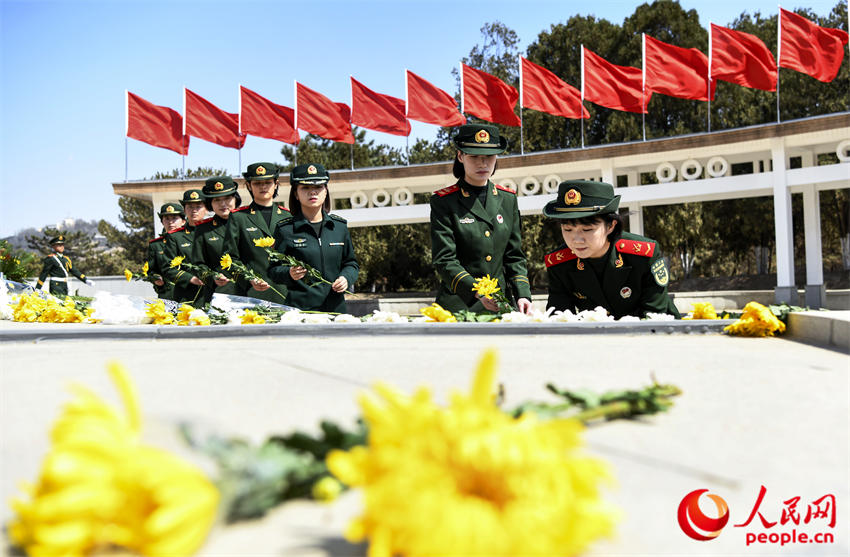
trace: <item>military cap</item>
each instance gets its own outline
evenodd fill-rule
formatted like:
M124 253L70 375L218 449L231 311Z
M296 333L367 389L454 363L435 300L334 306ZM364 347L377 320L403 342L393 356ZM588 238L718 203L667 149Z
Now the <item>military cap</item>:
M497 155L506 151L508 146L507 139L500 136L498 128L496 126L484 124L467 124L461 126L457 134L453 140L457 149L464 153L472 155Z
M614 186L601 182L578 180L560 182L556 199L546 204L543 209L543 214L548 217L562 219L576 219L615 212L618 210L619 203L621 196L614 194Z
M247 167L247 171L242 174L246 181L277 179L279 170L276 164L268 162L259 162L251 164Z
M203 202L203 192L199 189L189 189L184 192L183 197L180 202L184 207L187 203L198 202Z
M158 211L158 216L161 218L168 215L177 215L183 217L185 217L184 211L182 206L178 203L170 202L162 205L159 212Z
M227 176L215 176L207 179L202 191L204 197L207 199L222 197L235 194L237 191L238 187L231 177Z
M328 173L324 166L320 164L305 164L294 167L290 173L290 184L294 186L301 185L326 185L330 178Z
M64 245L65 242L64 235L59 235L50 239L49 244L52 245L60 245L60 244Z

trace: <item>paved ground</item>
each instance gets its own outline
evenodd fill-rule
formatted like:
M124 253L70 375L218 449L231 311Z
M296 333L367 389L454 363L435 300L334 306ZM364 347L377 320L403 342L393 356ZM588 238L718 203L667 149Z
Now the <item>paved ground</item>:
M466 389L479 354L486 346L498 346L501 357L500 379L506 388L508 406L527 399L545 397L544 383L601 390L642 386L655 374L659 381L679 385L684 391L671 413L642 421L612 423L593 427L586 434L589 450L612 463L619 484L608 497L624 510L616 538L596 545L590 555L847 555L850 545L850 360L845 353L778 338L750 339L715 335L619 334L545 335L496 333L492 335L310 336L153 340L78 340L0 343L0 393L2 425L0 495L5 503L20 479L34 480L47 445L46 434L62 403L68 399L67 383L77 380L116 400L103 365L116 358L130 369L139 389L149 441L183 450L172 436L174 422L185 419L256 440L295 428L314 429L322 417L349 423L357 416L356 395L379 379L408 391L426 383L443 399L452 388ZM352 492L328 507L304 501L284 505L261 521L216 529L203 551L203 555L364 555L366 549L347 545L339 535L348 519L358 513L358 494ZM746 533L791 533L791 525L733 527L747 520L762 484L768 489L760 510L769 521L779 521L786 500L799 495L798 510L827 493L836 496L838 524L832 529L819 519L796 530L833 533L835 543L826 545L746 545ZM703 543L686 538L677 525L676 510L684 494L703 487L727 500L732 517L718 539ZM4 523L10 516L5 506L0 513Z

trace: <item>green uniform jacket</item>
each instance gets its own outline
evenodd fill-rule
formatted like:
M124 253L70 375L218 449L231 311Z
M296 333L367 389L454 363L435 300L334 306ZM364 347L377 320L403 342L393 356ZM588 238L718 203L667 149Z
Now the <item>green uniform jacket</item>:
M227 228L227 237L225 253L229 253L234 261L239 261L256 273L278 291L280 295L272 289L261 291L255 290L248 281L241 277L237 280L237 289L240 294L283 304L287 293L286 285L270 280L268 273L269 263L268 254L264 248L254 245L253 240L273 236L276 227L279 222L290 216L290 212L282 205L276 204L272 209L271 224L267 225L266 220L256 205L253 203L245 209L231 214Z
M581 311L603 306L615 319L628 315L644 318L647 312L672 314L678 319L680 315L667 292L669 274L656 242L647 238L624 231L607 252L601 285L590 263L577 258L565 245L546 255L545 260L549 282L549 296L547 306L559 310Z
M165 278L165 270L169 267L170 259L167 259L165 254L166 240L165 236L161 236L150 241L147 249L148 276L154 278L157 276ZM161 287L151 283L158 297L165 299L173 299L173 284L165 281Z
M42 260L43 266L42 270L38 278L37 285L38 288L42 287L46 278L51 277L49 288L50 293L56 296L68 296L68 291L67 282L71 274L76 277L82 282L86 282L86 276L77 269L73 268L72 262L68 256L55 252Z
M195 229L190 261L206 271L219 272L230 278L230 273L222 271L220 263L221 256L225 253L225 246L230 218L223 220L217 216L201 221ZM195 304L196 308L202 306L210 301L214 293L230 294L234 295L238 293L235 281L231 278L230 282L220 287L215 285L213 278L209 276L204 282L203 292Z
M475 297L472 287L476 279L488 274L492 278L498 278L500 287L509 299L531 298L530 286L527 276L526 260L521 245L520 215L515 194L510 190L488 181L486 209L475 196L467 196L457 184L435 192L430 199L430 209L432 261L441 280L436 302L453 313L461 310L484 311L483 306Z
M201 298L200 291L203 287L191 284L190 279L194 274L180 267L171 268L170 263L175 257L183 256L187 262L192 262L192 250L196 228L187 225L165 235L164 262L163 269L165 278L174 283L170 298L179 302L190 302Z
M359 266L356 259L346 220L341 217L323 212L323 222L320 238L316 235L315 231L308 221L301 215L291 216L279 222L274 234L276 251L292 256L318 270L331 283L341 276L348 281L348 290L352 291L359 273ZM288 266L278 264L269 269L269 273L274 281L283 283L288 287L287 304L308 311L346 312L344 293L334 292L329 285L322 283L314 283L310 286L306 285L304 279L296 281L291 278Z

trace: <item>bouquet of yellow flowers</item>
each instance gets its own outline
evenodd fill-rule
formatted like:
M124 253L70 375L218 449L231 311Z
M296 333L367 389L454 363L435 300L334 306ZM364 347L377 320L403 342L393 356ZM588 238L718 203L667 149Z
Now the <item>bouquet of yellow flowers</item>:
M498 278L491 278L488 274L483 277L477 279L472 288L480 297L490 299L495 301L499 309L499 313L509 313L514 309L504 294L499 287Z
M328 280L316 269L292 256L275 251L271 248L275 242L273 238L267 237L253 240L255 246L264 248L269 256L269 260L273 262L279 262L292 267L301 267L306 270L305 283L309 286L318 283L323 283L331 286L333 282ZM351 290L346 293L353 294Z
M149 263L145 262L140 272L135 272L128 269L124 269L124 275L127 281L129 282L133 280L144 281L153 284L158 280L162 280L167 284L173 286L174 283L157 274L149 274Z

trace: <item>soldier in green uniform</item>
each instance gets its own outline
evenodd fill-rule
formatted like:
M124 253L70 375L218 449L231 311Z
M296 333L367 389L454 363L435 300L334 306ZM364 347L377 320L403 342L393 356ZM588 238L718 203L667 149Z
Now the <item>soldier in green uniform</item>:
M293 214L279 222L274 233L276 251L290 255L302 262L317 269L332 285L322 283L306 284L306 269L300 266L275 265L269 269L270 279L288 286L287 304L303 310L345 313L346 309L344 291L353 289L359 270L346 220L328 212L331 205L327 186L329 179L328 171L320 164L305 164L297 166L291 171L289 205Z
M225 246L230 218L235 211L243 210L247 207L238 208L241 203L241 198L237 190L239 186L228 176L216 176L207 179L203 188L203 195L206 208L214 213L213 217L201 221L195 229L191 255L191 262L213 275L203 283L199 277L191 276L191 283L196 285L204 284L203 292L194 303L198 308L209 302L215 292L226 294L238 294L235 283L221 272L220 260L225 251Z
M203 198L202 190L196 189L190 189L185 191L180 202L186 215L186 221L185 225L164 234L164 277L173 284L171 295L169 298L181 302L185 302L197 299L202 285L200 279L178 268L170 268L170 263L176 256L184 256L187 261L191 262L192 250L195 227L206 217L207 211ZM192 278L198 279L193 283Z
M64 235L60 235L50 240L50 244L54 252L42 260L43 266L37 281L37 287L41 288L48 277L50 278L49 290L52 295L59 297L64 297L68 295L68 288L67 283L71 275L75 276L81 281L94 287L94 281L86 278L85 274L81 273L78 269L74 268L70 258L64 254L65 247L64 242Z
M148 269L148 275L154 279L153 286L158 298L173 299L173 283L165 281L163 277L166 269L168 269L170 260L165 253L165 247L167 235L185 224L183 207L177 203L167 203L162 205L158 215L163 226L163 234L149 242L147 255Z
M269 161L250 164L243 176L246 181L246 187L254 200L246 209L233 214L227 227L227 240L224 253L229 253L234 261L239 261L260 276L263 280L249 282L243 278L237 279L237 288L241 294L278 303L285 303L286 286L272 281L271 285L268 273L269 263L268 253L261 247L255 246L254 241L266 237L272 237L278 223L290 215L289 211L281 204L273 202L279 191L278 176L278 167Z
M472 288L475 281L485 275L498 279L501 289L520 311L527 313L531 308L531 295L525 256L521 246L520 216L515 192L493 183L489 178L495 172L496 156L507 149L507 139L500 137L497 127L490 125L476 124L462 126L453 140L458 150L452 173L459 180L456 184L437 191L430 198L430 208L432 261L441 280L436 302L453 313L462 310L481 311L485 309L495 311L499 308L492 300L479 298Z
M544 257L550 286L547 307L572 311L591 310L601 305L614 317L632 316L645 317L647 313L667 313L679 319L680 315L667 292L669 273L656 242L648 238L622 231L622 224L617 213L620 196L615 196L613 186L601 182L585 181L567 181L560 183L556 199L546 204L543 211L545 216L560 220L564 244Z

